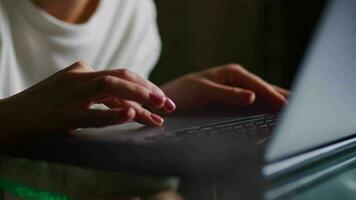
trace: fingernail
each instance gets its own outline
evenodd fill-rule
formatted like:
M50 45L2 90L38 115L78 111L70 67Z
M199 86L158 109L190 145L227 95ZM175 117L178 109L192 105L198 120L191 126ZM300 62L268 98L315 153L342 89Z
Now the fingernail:
M284 104L287 105L288 105L288 99L286 98L284 98Z
M243 100L248 104L253 104L256 98L255 94L253 93L244 93L242 96Z
M167 112L173 112L176 108L176 106L174 102L169 98L167 98L165 103L165 107Z
M155 114L151 114L150 117L151 115L151 119L159 125L162 125L164 121L164 119L159 116Z
M165 97L162 96L154 93L151 93L149 96L151 102L156 105L162 105L165 101L166 100Z
M277 110L279 110L288 104L288 101L284 98L282 99L281 100L276 102L273 108Z
M285 97L281 96L281 104L283 105L287 105L288 103L288 101Z

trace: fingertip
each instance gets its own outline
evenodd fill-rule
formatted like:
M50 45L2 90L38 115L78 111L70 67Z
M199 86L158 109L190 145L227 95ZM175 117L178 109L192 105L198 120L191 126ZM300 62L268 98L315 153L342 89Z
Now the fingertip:
M274 107L274 108L280 110L278 109L282 109L284 106L288 105L288 100L286 98L282 97L280 98L279 99L279 100L275 102Z
M256 98L256 96L254 92L247 91L245 92L240 95L241 101L245 103L247 105L251 105L255 102Z
M152 120L153 120L155 125L160 126L162 126L164 122L164 119L161 117L157 115L152 113L150 116Z
M171 113L175 111L176 109L176 104L169 98L167 98L165 104L165 110L167 113Z
M251 105L255 102L256 98L256 97L255 93L251 92L249 95L248 99L247 100L248 104Z
M285 97L282 101L282 107L287 106L288 105L288 101Z
M283 99L285 105L289 104L288 103L288 99L284 97L284 101Z
M283 105L287 105L288 103L288 101L286 97L281 94L280 97L282 106Z

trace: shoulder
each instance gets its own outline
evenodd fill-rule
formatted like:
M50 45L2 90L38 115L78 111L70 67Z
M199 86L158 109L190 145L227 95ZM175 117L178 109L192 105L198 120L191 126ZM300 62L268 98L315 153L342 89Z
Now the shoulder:
M3 29L5 29L4 24L5 24L4 20L7 18L3 15L5 15L5 12L3 6L3 1L0 1L0 54L1 56L1 51L3 48L3 41L4 33L2 32L6 31Z
M1 42L1 37L3 36L5 31L8 30L9 26L9 22L10 16L8 16L9 11L5 4L6 2L7 1L0 0L0 40Z
M148 29L150 27L155 27L157 19L156 8L155 4L153 0L122 0L116 2L115 9L109 7L115 5L107 3L108 11L110 8L113 14L111 22L112 26L117 28L119 30L123 30L126 32L136 32L134 33L145 31L144 29ZM111 0L107 0L108 3Z
M138 5L137 6L139 10L146 14L151 15L153 16L151 17L156 17L156 8L155 4L153 0L135 0Z
M120 7L126 9L126 11L130 13L131 15L132 16L136 18L141 17L146 19L147 20L155 19L157 14L156 8L155 4L153 0L123 0L125 1L121 1L121 3Z

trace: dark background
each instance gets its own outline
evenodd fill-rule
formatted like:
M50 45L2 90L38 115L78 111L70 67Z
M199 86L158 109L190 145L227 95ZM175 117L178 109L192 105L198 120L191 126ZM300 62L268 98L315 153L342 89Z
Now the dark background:
M270 82L289 88L308 42L325 4L326 0L301 0L297 1L275 0L155 0L158 8L158 19L163 45L163 50L159 63L150 78L155 82L161 84L186 73L203 69L227 63L238 63Z

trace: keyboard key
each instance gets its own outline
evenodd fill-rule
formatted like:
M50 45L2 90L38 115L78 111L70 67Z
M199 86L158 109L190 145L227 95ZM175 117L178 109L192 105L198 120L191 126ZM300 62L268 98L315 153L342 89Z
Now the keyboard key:
M254 117L250 117L243 119L239 119L235 121L229 121L224 123L214 124L207 126L198 127L177 131L175 135L182 139L185 138L187 139L218 134L225 135L229 135L246 134L251 136L256 135L256 136L261 135L269 134L271 130L277 123L276 116L268 114L270 115L259 115ZM169 137L175 137L174 135Z

